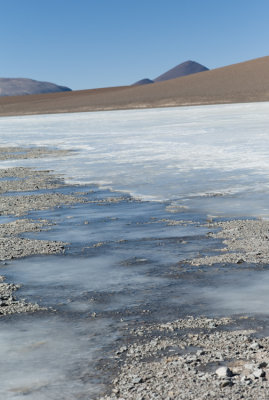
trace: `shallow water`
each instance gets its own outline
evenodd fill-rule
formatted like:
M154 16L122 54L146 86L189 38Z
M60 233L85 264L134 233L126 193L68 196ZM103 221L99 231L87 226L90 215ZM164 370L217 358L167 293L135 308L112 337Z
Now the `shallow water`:
M96 353L101 347L105 347L117 338L117 332L112 327L109 319L97 321L75 318L67 318L50 313L42 316L37 314L20 316L2 320L0 334L0 355L1 359L0 368L2 380L0 391L1 399L45 399L89 399L102 388L102 379L91 375L92 367L96 362Z
M124 328L126 324L136 325L145 322L157 322L170 320L191 314L217 315L265 311L269 299L265 289L269 274L265 271L249 271L245 273L243 268L232 266L219 269L215 267L190 267L183 260L212 253L223 246L220 241L205 237L209 229L205 226L206 216L189 211L178 214L169 213L169 203L123 200L117 203L88 203L29 213L30 218L46 218L57 223L47 231L24 234L25 237L71 240L65 254L54 256L35 256L9 262L1 267L1 273L6 276L7 281L23 283L18 293L20 297L47 307L49 311L29 315L4 318L0 333L0 340L3 344L1 359L8 359L3 367L5 383L1 390L6 399L84 399L93 398L104 389L107 378L103 368L97 369L99 360L106 360L112 366L111 356L124 338ZM94 193L90 191L88 199L104 200L118 193L95 189ZM264 291L257 283L262 273ZM246 286L251 296L246 295ZM255 284L252 276L257 276ZM242 286L242 273L245 278ZM114 372L109 370L108 375Z
M109 351L118 344L115 338L122 338L122 329L125 323L139 323L145 320L152 321L178 314L179 307L168 301L172 293L178 293L184 286L184 280L175 280L173 268L178 262L197 255L206 248L210 248L209 241L206 237L205 216L186 213L176 217L167 210L168 203L135 201L128 198L115 203L101 201L119 195L107 190L99 190L95 186L95 191L88 190L88 201L99 200L98 204L94 202L28 213L30 218L45 218L56 223L44 231L25 234L21 236L43 239L64 240L71 241L64 255L50 256L35 256L9 262L1 267L1 274L6 276L7 281L22 283L22 287L18 293L20 297L55 310L27 317L9 317L8 327L2 331L5 351L13 353L5 372L10 378L2 389L6 399L20 398L39 399L47 398L58 399L61 392L63 399L90 398L102 390L105 380L103 371L96 370L96 361L109 356ZM32 343L31 352L23 360L24 372L10 375L10 371L15 371L21 360L21 350L28 342ZM86 364L82 385L81 376L73 372L73 365L80 363L81 356L81 368ZM7 331L14 327L14 334L7 339ZM26 321L32 329L30 334L25 328ZM25 332L18 340L17 330ZM60 334L63 330L63 339L59 348ZM37 345L44 340L46 335L46 345ZM88 351L83 350L86 342ZM94 329L97 336L91 336ZM75 353L72 349L75 340ZM179 225L167 225L172 223L179 223ZM44 350L46 354L45 361L43 356Z
M17 295L50 308L47 312L3 318L0 330L0 353L2 361L1 370L4 381L0 393L4 399L90 399L102 391L113 366L111 355L125 338L126 325L171 320L187 315L217 315L243 313L267 313L268 297L266 287L269 277L268 270L247 265L241 266L191 267L184 260L213 254L222 247L222 242L206 236L208 229L205 225L208 218L269 216L268 196L269 148L268 141L269 103L237 105L192 107L188 108L5 118L0 118L1 138L5 145L48 145L77 151L66 157L35 160L5 161L2 166L31 166L54 170L65 175L72 182L82 182L83 186L58 189L63 193L83 192L88 203L28 213L28 218L45 218L54 223L48 230L21 235L32 238L69 241L65 254L56 256L35 256L2 264L0 273L7 277L7 281L23 283ZM107 360L108 367L96 368L101 360ZM0 223L12 220L7 217L0 217ZM140 201L129 196L138 194Z

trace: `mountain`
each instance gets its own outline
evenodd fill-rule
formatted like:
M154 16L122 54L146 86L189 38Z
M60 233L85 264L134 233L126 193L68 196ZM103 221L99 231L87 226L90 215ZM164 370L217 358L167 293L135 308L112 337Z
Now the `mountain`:
M150 83L159 82L173 79L205 71L206 71L210 70L208 68L194 61L189 60L180 64L164 73L153 80L147 79L143 79L136 82L132 85L142 85Z
M169 70L163 74L154 79L154 82L159 82L177 78L209 70L208 68L194 61L189 60L189 61L184 62Z
M133 86L136 85L142 85L154 83L155 82L147 78L143 78L145 79L142 79L134 83Z
M71 89L67 87L61 86L48 82L42 82L30 79L22 78L0 78L0 96L8 96L27 95L45 93L50 93L67 91L71 91Z
M0 115L17 115L58 113L126 109L136 109L160 107L234 103L269 101L269 56L243 62L170 80L143 85L96 89L79 91L11 97L0 97Z

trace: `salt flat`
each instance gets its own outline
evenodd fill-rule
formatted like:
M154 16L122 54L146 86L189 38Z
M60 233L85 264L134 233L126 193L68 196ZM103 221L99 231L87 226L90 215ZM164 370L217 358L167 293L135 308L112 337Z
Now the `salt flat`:
M17 117L0 118L1 144L7 146L26 146L30 144L36 146L54 146L63 149L73 149L77 153L71 157L63 157L57 160L47 159L38 161L38 167L54 169L57 173L62 173L74 183L95 183L109 186L116 190L124 190L134 195L157 200L185 198L187 196L214 194L222 195L268 191L269 122L269 103L242 104L188 107L183 108L122 111ZM26 161L15 161L16 165L36 165L35 159Z

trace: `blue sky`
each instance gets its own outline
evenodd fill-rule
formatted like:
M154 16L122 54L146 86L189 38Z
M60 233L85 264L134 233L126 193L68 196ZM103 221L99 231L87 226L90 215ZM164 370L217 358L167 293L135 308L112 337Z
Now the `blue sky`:
M262 56L269 55L268 47L269 29L268 19L269 11L269 0L117 0L0 0L0 77L26 77L34 79L49 81L68 86L74 89L82 89L129 84L143 78L154 78L169 69L182 62L190 59L201 63L210 69Z

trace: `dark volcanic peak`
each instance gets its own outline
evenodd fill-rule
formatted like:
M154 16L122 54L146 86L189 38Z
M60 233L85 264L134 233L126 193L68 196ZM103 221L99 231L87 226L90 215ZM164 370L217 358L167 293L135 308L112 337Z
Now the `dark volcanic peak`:
M71 91L71 89L67 87L61 86L48 82L43 82L30 79L22 78L0 78L0 96L10 96L25 95L34 94L49 93L58 92Z
M142 85L154 83L155 82L147 78L144 79L142 79L134 83L133 85Z
M208 68L194 61L189 60L180 64L161 75L154 79L154 82L159 82L172 79L178 78L184 76L193 74L209 70Z

